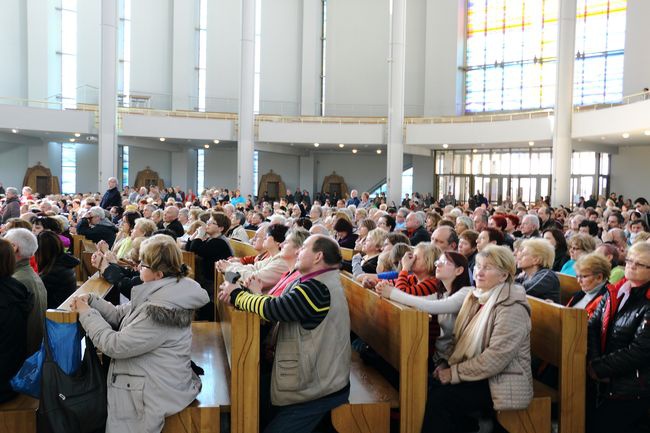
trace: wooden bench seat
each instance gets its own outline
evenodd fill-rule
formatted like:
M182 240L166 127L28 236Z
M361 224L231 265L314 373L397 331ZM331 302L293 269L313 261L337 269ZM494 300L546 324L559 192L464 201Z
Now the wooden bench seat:
M36 410L38 409L39 401L31 397L24 395L20 395L11 401L0 404L0 432L5 433L27 433L36 432Z

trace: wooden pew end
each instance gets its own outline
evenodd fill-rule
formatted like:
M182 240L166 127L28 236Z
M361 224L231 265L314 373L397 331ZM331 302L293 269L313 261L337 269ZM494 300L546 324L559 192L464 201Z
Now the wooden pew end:
M527 409L521 410L497 411L497 421L510 433L551 433L551 401L550 397L535 397L532 401Z

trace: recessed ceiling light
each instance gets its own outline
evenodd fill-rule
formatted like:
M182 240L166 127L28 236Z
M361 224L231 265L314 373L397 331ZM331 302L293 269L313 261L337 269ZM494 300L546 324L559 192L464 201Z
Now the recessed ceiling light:
M209 144L205 144L204 147L205 149L209 149L210 147L210 145Z
M11 129L12 133L15 133L13 134L20 132L16 129L12 129L12 131Z
M352 149L352 153L355 154L357 153L357 149Z
M600 138L601 140L605 140L606 137L605 136L601 136Z
M382 150L381 149L377 149L376 152L377 154L381 154L382 152Z
M318 148L319 147L319 143L314 143L314 147Z
M341 148L344 148L345 144L342 143L338 145L340 149Z
M163 142L167 139L165 137L161 137L158 139L162 142Z
M70 142L74 142L77 141L73 138L70 138L69 140Z
M473 151L473 153L477 153L477 149L473 149L472 153Z
M441 146L446 149L450 146L446 143L445 143Z
M627 132L626 132L622 134L622 136L625 140L626 139L630 137L630 134Z
M215 144L219 144L220 142L220 140L216 139L214 139L213 142Z
M534 146L535 144L535 142L534 141L530 141L528 142L529 146Z
M644 135L649 136L650 136L650 130L645 130L644 133Z
M74 136L78 138L82 135L79 133L74 133Z

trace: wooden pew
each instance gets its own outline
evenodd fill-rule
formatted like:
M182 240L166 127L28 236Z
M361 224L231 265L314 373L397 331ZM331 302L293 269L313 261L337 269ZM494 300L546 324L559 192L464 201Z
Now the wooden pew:
M362 287L348 273L341 273L341 282L345 291L349 307L352 330L394 368L399 371L400 383L399 392L393 389L380 374L371 367L363 364L355 354L352 364L350 402L332 411L332 420L335 427L340 433L372 433L389 431L389 411L391 407L400 407L400 433L420 432L423 419L426 400L429 317L426 313L383 299L377 294Z
M354 252L352 249L346 248L340 248L341 253L343 260L347 261L351 261L354 254Z
M581 290L581 287L576 277L569 275L560 273L556 273L559 279L560 283L560 303L566 306L572 296L572 295Z
M248 230L247 228L246 232L248 236L249 239L251 239L255 236L256 232L256 230Z
M234 240L230 239L230 243L234 253L235 257L256 256L260 254L252 245Z
M535 298L527 297L532 310L531 351L532 355L557 367L559 372L558 389L554 389L537 381L534 382L535 397L527 411L502 411L497 414L500 423L511 433L526 432L550 432L550 401L557 403L559 433L584 433L585 429L586 346L587 332L587 316L584 310L564 307Z
M195 279L196 273L196 257L195 253L188 251L184 251L183 249L182 254L182 258L183 264L186 264L189 268L190 269L188 277L194 279Z
M75 257L81 261L81 254L84 249L83 244L85 237L81 235L72 235L72 252ZM77 277L77 281L85 281L82 277L82 265L80 264L75 268Z

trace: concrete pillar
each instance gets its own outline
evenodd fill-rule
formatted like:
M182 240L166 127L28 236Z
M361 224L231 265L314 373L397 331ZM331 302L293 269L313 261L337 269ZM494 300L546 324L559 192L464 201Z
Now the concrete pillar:
M197 15L195 8L196 3L185 0L174 0L172 20L173 29L172 34L172 110L195 110L198 106L197 94L198 90L195 85L196 63L196 57L197 45L195 41L197 23L195 19Z
M190 155L191 152L197 152L194 150L184 149L178 152L172 152L171 177L171 186L180 186L183 191L187 190L187 188L195 188L194 185L189 183L188 180L190 172L189 171L190 167L189 162L191 158Z
M572 143L571 137L573 104L573 85L575 54L576 8L576 0L566 0L560 2L559 13L558 55L554 120L552 167L552 184L551 201L553 206L571 204L570 190Z
M321 79L322 39L322 0L303 0L302 5L302 53L301 88L301 105L300 109L301 115L306 116L320 115Z
M27 99L43 101L48 97L61 92L61 71L49 71L50 60L54 60L53 56L57 56L56 51L49 40L48 35L48 28L56 23L54 5L50 0L26 0L26 29L25 33L27 40L26 44L27 58ZM43 103L30 103L30 106L43 107ZM59 104L54 104L49 108L59 108ZM50 10L52 16L47 15ZM60 18L58 27L60 30ZM48 71L52 73L50 78Z
M117 0L103 0L101 18L101 53L99 121L99 168L97 180L98 191L106 190L106 182L109 177L117 177L117 34L119 14Z
M239 112L237 166L237 185L243 197L253 193L253 163L254 141L254 88L255 66L255 0L242 0L242 26L241 49L240 84L239 95Z
M299 156L299 182L298 186L302 189L307 189L312 196L315 190L315 179L314 174L315 170L314 161L314 156L311 152L308 156Z
M387 134L387 194L388 202L394 202L398 207L401 201L404 137L403 132L404 110L405 64L406 0L391 0L392 6L389 13L390 27L389 50L389 88Z

